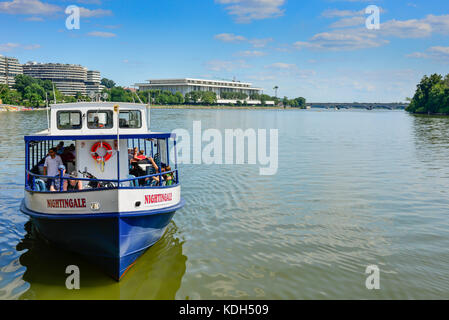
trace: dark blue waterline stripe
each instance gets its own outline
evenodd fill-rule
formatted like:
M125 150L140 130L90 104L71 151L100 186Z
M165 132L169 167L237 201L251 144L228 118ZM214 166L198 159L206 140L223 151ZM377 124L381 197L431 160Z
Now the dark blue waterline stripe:
M183 208L185 204L185 200L181 197L181 201L177 204L173 206L169 207L151 210L143 211L121 212L123 213L116 212L108 213L86 214L46 214L33 211L25 207L24 199L22 202L20 209L23 213L35 218L55 220L63 220L65 219L70 220L93 219L115 218L124 217L134 217L150 215L155 215L169 213L179 210Z

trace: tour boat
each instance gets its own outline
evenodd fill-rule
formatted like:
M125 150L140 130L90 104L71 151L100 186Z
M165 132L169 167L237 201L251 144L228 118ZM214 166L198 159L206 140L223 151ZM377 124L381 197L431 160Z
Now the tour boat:
M51 106L48 118L48 129L35 135L25 136L25 195L20 210L30 217L36 232L45 239L63 248L80 254L104 269L106 273L119 281L142 254L162 237L175 212L183 207L176 155L176 136L172 133L156 133L150 131L150 107L141 104L96 102L90 103L56 104ZM56 146L65 167L58 167L57 175L44 175L43 165L48 155ZM148 159L138 162L129 151L137 147Z

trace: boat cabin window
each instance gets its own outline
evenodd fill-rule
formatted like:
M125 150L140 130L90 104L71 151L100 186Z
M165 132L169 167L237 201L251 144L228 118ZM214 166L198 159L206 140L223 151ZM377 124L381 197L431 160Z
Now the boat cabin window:
M87 125L89 129L109 129L113 128L113 112L109 110L98 110L96 111L88 111L87 116Z
M130 128L137 129L142 127L141 114L142 113L138 110L126 110L124 111L120 111L119 121L120 127L121 128Z
M79 111L58 111L57 114L57 126L59 130L70 130L81 129L82 127L82 123L81 118L82 120L81 112Z

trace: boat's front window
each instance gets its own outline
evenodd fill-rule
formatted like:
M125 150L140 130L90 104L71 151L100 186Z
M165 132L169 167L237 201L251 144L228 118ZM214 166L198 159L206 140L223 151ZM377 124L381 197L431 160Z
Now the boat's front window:
M82 125L81 118L82 120L81 113L82 112L76 111L59 111L57 114L57 125L59 130L68 130L81 129Z
M109 129L113 128L113 112L109 110L98 110L96 111L88 111L87 116L87 124L89 129Z
M129 128L138 129L142 127L141 114L142 113L138 110L126 110L124 111L120 111L120 115L119 120L120 128Z

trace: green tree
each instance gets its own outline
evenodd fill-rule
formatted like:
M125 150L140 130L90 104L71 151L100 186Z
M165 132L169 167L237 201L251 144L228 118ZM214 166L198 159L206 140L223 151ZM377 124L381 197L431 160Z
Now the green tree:
M208 105L212 105L217 103L217 97L215 92L209 91L204 91L203 93L202 91L202 95L201 99L202 103Z
M17 75L15 78L15 82L14 89L15 89L23 95L25 92L25 88L30 86L34 83L37 83L36 79L26 75Z
M111 89L115 87L116 85L116 83L112 80L105 78L104 77L101 81L101 85L105 86L106 88Z
M294 107L295 107L304 108L302 109L306 108L306 99L302 97L298 97L293 100L294 102Z
M435 114L449 114L449 74L444 78L440 75L434 74L429 77L425 75L417 87L415 94L406 110L412 113Z
M202 96L202 92L200 91L192 91L187 93L186 92L185 98L185 102L188 103L192 103L196 104L201 100Z
M178 105L184 104L184 97L181 92L176 92L175 96L176 98L176 104L180 104Z
M22 103L22 97L20 93L18 91L9 89L8 85L4 84L0 84L0 100L5 104L9 104L18 105Z

